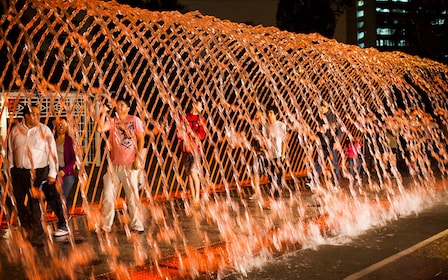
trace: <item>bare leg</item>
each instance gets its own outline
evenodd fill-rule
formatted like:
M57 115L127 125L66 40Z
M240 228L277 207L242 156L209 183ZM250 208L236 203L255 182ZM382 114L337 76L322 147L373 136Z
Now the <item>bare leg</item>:
M188 178L188 185L190 189L190 199L193 201L194 200L196 196L195 193L195 189L193 180L191 175L189 175Z
M200 182L198 174L196 172L192 172L189 177L189 184L192 196L191 194L191 196L193 200L193 203L199 203L200 193Z
M262 195L261 197L260 181L260 177L258 173L254 173L253 178L253 182L254 196L251 197L251 199L261 199Z

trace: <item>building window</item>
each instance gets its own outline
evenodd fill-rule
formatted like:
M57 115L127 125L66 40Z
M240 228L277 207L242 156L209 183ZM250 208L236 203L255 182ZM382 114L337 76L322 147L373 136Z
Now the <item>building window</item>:
M407 40L403 39L399 41L398 46L403 47L407 47L408 45Z
M365 32L361 31L363 32L358 32L357 36L357 40L360 40L364 38L365 36Z
M376 46L379 47L394 47L396 45L395 42L396 41L385 39L379 39L377 40L376 41Z
M443 26L445 23L445 19L439 18L440 19L436 19L431 22L431 25L436 26Z
M389 36L394 34L396 31L396 29L388 28L377 28L376 31L377 35Z

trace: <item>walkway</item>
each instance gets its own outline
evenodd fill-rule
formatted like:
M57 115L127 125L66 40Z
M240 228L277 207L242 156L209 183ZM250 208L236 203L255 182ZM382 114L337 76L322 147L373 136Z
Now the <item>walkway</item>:
M29 262L25 271L34 271L45 279L182 279L194 277L201 279L215 278L217 274L229 279L240 279L240 274L235 273L234 265L239 262L229 250L235 249L220 241L225 237L214 222L199 217L210 216L210 210L216 215L220 213L219 209L213 209L226 201L226 194L222 193L213 198L221 202L197 209L189 209L179 200L162 203L157 209L160 213L159 217L155 216L147 225L147 232L143 234L130 233L118 226L120 220L127 218L118 210L115 230L108 236L95 234L85 216L74 217L70 222L74 230L72 240L65 238L53 241L53 246L36 248L36 254L44 256L35 263ZM263 256L259 249L263 247L273 251L274 261L266 263L261 270L254 268L252 272L248 272L248 279L342 279L351 275L353 279L400 279L404 272L408 274L415 265L403 270L409 261L400 264L401 260L414 256L418 250L399 258L394 258L392 264L383 265L378 269L365 271L368 267L400 252L446 229L448 218L448 200L445 199L434 208L421 214L400 219L380 228L375 228L351 242L338 245L320 245L317 250L303 249L300 244L271 244L276 231L276 227L264 229L266 236L250 237L249 232L244 232L237 238L260 238L256 240L246 240L252 244L254 260L257 255ZM23 269L6 259L23 258L27 255L18 253L19 240L8 238L0 241L1 249L0 255L2 275L7 275L7 279L23 280L28 279ZM247 209L253 219L252 224L262 227L266 222L266 217L275 217L276 207L274 203L270 209L262 207L255 201L233 197L234 207ZM317 221L322 232L328 230L324 217L319 214L320 206L311 192L303 190L297 200L306 205L305 219ZM442 237L422 246L419 250L441 242L439 247L448 246L448 238ZM386 273L389 277L399 273L400 277L372 278L367 278L378 273ZM436 264L435 260L428 258L421 260L423 265L428 262ZM282 217L278 217L272 224L280 224ZM440 275L446 275L446 271L440 270ZM385 267L391 267L388 272L384 272ZM448 252L445 259L448 268ZM237 191L230 194L237 197ZM428 278L408 278L412 280ZM428 273L437 273L427 269Z

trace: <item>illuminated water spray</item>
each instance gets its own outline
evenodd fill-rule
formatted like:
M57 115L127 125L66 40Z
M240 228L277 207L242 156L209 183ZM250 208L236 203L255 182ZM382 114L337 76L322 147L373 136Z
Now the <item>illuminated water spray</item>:
M216 241L226 244L226 260L208 259L207 265L215 264L220 274L229 266L243 273L252 267L251 260L268 258L273 251L284 249L287 244L314 246L328 241L327 236L350 236L379 223L419 210L433 201L434 194L447 175L448 66L402 53L385 53L342 44L315 34L305 35L282 32L277 29L233 23L195 13L153 12L135 9L112 2L86 1L3 1L0 34L0 88L2 92L1 129L3 153L6 146L6 137L15 117L19 115L24 102L41 102L48 124L54 116L67 115L76 144L78 183L71 202L73 214L81 208L91 230L97 230L101 221L98 209L102 185L101 175L106 169L105 135L95 133L99 105L112 102L116 96L132 96L135 111L142 119L148 129L146 140L145 175L142 181L141 199L146 210L146 242L149 249L130 237L128 241L135 244L135 264L144 264L148 260L156 266L162 256L160 246L168 244L174 248L181 267L194 278L204 263L194 263L195 251L189 241L192 233L185 232L178 217L187 215L197 224L195 234L207 252ZM280 108L279 119L287 124L289 132L289 152L285 164L284 198L271 202L268 193L265 200L270 202L270 210L246 199L250 195L252 144L255 127L251 121L257 109L264 110L270 103ZM190 208L184 173L180 168L181 153L176 136L176 127L187 106L199 99L206 105L207 133L202 156L204 169L202 202L199 209ZM29 279L41 276L48 280L56 272L74 278L73 269L97 254L88 245L71 242L70 267L63 266L57 252L49 250L53 259L44 267L40 266L34 250L21 236L15 216L15 207L6 203L12 191L7 172L1 184L2 217L14 236L5 247L10 259L26 265ZM319 118L325 120L321 109L324 100L335 113L345 139L363 138L363 177L351 177L345 164L344 141L335 143L344 178L340 186L334 184L332 169L325 158L318 159L327 167L319 178L313 161L318 149ZM119 248L113 239L98 237L102 253L109 256L110 270L122 276L130 273L119 258ZM213 240L202 226L205 222L219 232L219 240ZM396 139L399 158L395 161L389 139ZM189 263L182 262L181 254L188 256ZM115 225L121 229L125 216ZM3 165L8 162L2 153Z

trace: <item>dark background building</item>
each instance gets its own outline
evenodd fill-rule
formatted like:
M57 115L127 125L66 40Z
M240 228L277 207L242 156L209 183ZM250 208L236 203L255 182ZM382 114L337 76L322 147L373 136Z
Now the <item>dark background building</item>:
M345 14L346 26L346 37L344 42L357 45L364 48L369 47L373 47L383 51L392 51L396 50L433 59L441 62L448 63L448 1L426 1L404 0L378 0L374 1L358 0L353 7L348 7Z
M183 7L182 12L197 10L203 14L215 16L222 19L256 25L261 24L265 26L277 26L282 29L300 33L310 33L317 32L344 43L357 45L363 48L373 47L383 51L401 51L439 61L448 64L448 1L441 0L286 0L179 0ZM328 13L328 9L333 9L333 15ZM306 18L302 15L313 15Z

